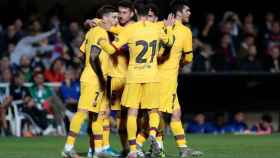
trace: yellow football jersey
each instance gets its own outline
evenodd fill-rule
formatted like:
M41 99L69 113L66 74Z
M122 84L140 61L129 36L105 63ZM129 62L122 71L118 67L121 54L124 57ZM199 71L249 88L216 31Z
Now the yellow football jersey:
M80 48L81 52L84 53L85 53L85 66L82 73L80 80L81 81L86 82L90 84L99 84L97 75L96 74L93 68L90 63L90 58L91 52L96 53L99 55L99 58L103 75L106 77L108 75L109 71L109 55L105 52L102 49L98 42L100 39L104 39L109 40L108 35L106 31L100 27L97 27L90 29L87 33L83 42Z
M118 25L117 26L113 26L110 31L111 32L115 34L120 34L125 28L125 27Z
M128 65L128 58L124 51L125 51L126 50L122 50L123 52L121 54L111 55L110 58L110 69L109 76L114 77L125 78L127 73ZM127 53L128 55L128 52Z
M111 66L110 67L110 71L109 75L112 77L125 78L127 73L128 65L128 54L129 54L127 45L126 45L121 48L122 53L115 55L110 56L110 62ZM111 28L110 32L115 33L113 34L118 35L126 28L119 25L118 25Z
M183 54L185 54L185 56L184 60L188 60L185 62L191 62L193 54L192 53L192 33L190 29L182 24L181 22L177 21L176 20L174 27L172 27L172 32L175 38L174 44L173 45L168 56L169 56L163 63L159 65L159 69L161 70L162 69L167 70L165 69L174 70L178 70L180 61Z
M128 26L122 31L118 37L113 43L113 44L117 49L121 48L124 44L128 44L129 50L129 62L127 76L127 83L142 83L155 82L159 82L158 73L157 62L157 58L160 40L166 43L171 42L171 35L166 34L159 26L153 23L146 21L139 21Z

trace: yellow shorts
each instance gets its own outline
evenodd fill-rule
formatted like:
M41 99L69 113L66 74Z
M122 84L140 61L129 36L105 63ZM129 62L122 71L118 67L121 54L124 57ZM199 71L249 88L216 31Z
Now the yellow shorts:
M122 105L129 108L140 109L151 109L158 108L159 106L159 83L127 83L125 86L121 101Z
M169 113L173 113L174 110L180 109L180 105L178 100L177 91L177 76L174 76L174 74L169 74L168 72L164 72L159 74L160 78L160 104L159 111Z
M78 109L81 109L97 113L100 111L100 107L103 96L103 92L101 92L98 85L86 83L85 82L81 82L81 93L78 104Z
M100 107L99 112L104 112L108 110L109 110L109 98L105 95L107 95L106 91L100 101L99 103L98 101L98 106Z
M112 102L111 109L114 110L121 110L121 99L123 92L125 84L125 78L116 77L112 77L111 80L111 104Z

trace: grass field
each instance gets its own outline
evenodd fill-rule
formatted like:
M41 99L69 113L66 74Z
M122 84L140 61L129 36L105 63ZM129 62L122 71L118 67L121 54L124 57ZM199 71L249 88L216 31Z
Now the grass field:
M217 136L213 135L188 135L187 139L188 138L190 146L194 148L199 149L204 152L203 158L280 158L280 134L275 134L270 136L251 136L229 135L221 135ZM0 137L0 158L59 158L61 150L63 148L65 137L45 137L23 138L6 138ZM165 141L165 147L167 151L167 158L171 158L176 157L177 151L175 143L173 137L168 137ZM88 138L84 136L85 137L79 137L76 148L79 153L85 153L88 147L87 142ZM112 135L111 139L112 145L115 149L120 149L120 145L117 136Z

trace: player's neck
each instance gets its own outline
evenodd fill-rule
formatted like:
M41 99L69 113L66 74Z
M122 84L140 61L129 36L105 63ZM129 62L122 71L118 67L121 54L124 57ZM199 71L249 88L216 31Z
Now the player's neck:
M119 24L122 26L126 26L135 22L132 20L131 20L129 21L128 22L124 24Z
M176 21L177 21L181 23L183 23L183 20L181 16L176 16Z
M100 27L108 31L110 30L110 28L114 25L112 25L108 23L104 22L101 26L100 24Z

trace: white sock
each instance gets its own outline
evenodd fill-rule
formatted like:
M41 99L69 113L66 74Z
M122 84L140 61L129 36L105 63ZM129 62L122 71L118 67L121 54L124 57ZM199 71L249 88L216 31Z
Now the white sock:
M103 150L106 150L110 148L110 146L108 145L106 146L105 147L104 145Z
M156 143L158 143L160 148L163 149L164 149L163 142L156 141L158 142Z
M88 152L91 153L93 152L92 148L90 147L89 146Z
M67 144L65 144L64 150L69 151L73 149L73 145Z
M103 151L102 148L95 148L95 153L97 154L102 152Z
M136 145L142 148L143 146L143 144L138 144Z

